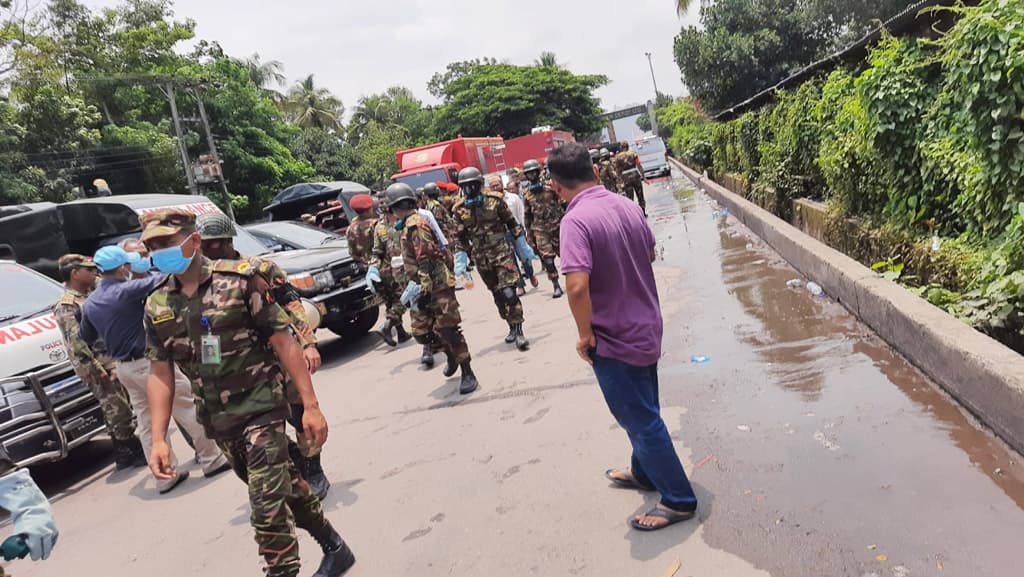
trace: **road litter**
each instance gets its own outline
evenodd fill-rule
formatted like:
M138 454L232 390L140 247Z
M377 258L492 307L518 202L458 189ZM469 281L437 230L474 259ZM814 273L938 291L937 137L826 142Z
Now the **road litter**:
M884 554L880 554L875 557L876 561L883 562L888 560L888 556Z
M867 548L869 550L875 550L877 549L877 545L871 544L873 545L868 545Z
M691 361L696 364L702 364L707 363L711 360L710 357L704 356L699 356L693 355L695 356L691 356Z
M705 465L713 458L713 454L709 454L695 466L693 470L695 471L701 468L701 467Z
M786 284L788 288L799 288L803 286L804 282L802 279L797 278L789 280Z
M676 558L663 575L663 577L672 577L678 572L681 567L681 562Z
M909 577L909 570L905 566L899 565L892 568L893 577Z
M812 282L808 282L806 285L806 290L814 296L817 297L823 297L825 293L822 287L816 283Z
M749 432L751 431L751 427L747 425L738 425L737 428L740 431L745 432Z

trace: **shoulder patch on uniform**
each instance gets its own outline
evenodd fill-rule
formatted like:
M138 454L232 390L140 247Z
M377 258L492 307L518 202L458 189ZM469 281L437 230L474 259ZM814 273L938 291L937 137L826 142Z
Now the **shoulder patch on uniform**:
M499 199L503 201L504 201L504 192L500 193L488 190L484 192L484 195L493 198Z
M423 218L420 214L414 213L405 218L405 227L410 228L414 228L420 225Z
M259 272L264 273L268 272L271 267L271 263L267 262L268 261L263 261L259 266L258 268Z
M59 305L72 305L76 304L75 298L72 294L68 293L64 293L57 303Z
M155 316L152 319L153 324L159 324L173 320L175 317L175 313L168 311Z
M234 273L242 275L250 275L253 271L252 263L245 260L218 260L213 263L213 271L223 273Z

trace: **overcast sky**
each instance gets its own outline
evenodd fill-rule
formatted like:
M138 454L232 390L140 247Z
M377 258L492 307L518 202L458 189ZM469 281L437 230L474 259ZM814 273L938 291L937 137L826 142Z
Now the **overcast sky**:
M612 82L597 92L606 111L644 102L654 94L645 52L651 52L658 85L660 91L678 96L684 92L672 53L673 39L683 24L696 23L696 9L680 20L672 0L587 1L569 0L290 0L174 0L176 19L193 18L198 38L218 41L229 55L241 57L258 52L263 59L281 61L291 82L312 72L317 82L341 97L347 109L351 110L360 96L380 92L392 85L407 85L421 100L434 101L425 88L430 77L450 62L488 56L520 65L531 64L541 51L551 51L575 74L606 74ZM117 0L83 0L90 7L117 5Z

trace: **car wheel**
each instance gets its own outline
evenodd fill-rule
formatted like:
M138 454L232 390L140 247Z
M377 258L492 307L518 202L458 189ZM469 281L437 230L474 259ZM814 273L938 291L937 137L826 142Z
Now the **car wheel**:
M380 315L380 307L378 306L363 311L354 317L338 321L334 321L326 324L326 328L340 337L347 340L355 340L367 334L376 324Z

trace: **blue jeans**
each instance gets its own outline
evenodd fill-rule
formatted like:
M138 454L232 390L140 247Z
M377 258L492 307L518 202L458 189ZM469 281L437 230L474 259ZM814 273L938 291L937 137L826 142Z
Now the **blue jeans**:
M618 360L600 356L592 351L593 368L606 402L616 420L626 431L633 449L631 464L632 473L638 482L655 488L661 493L661 505L677 511L695 511L697 506L697 499L676 452L665 424L660 415L660 407L657 364L645 367L634 366Z

